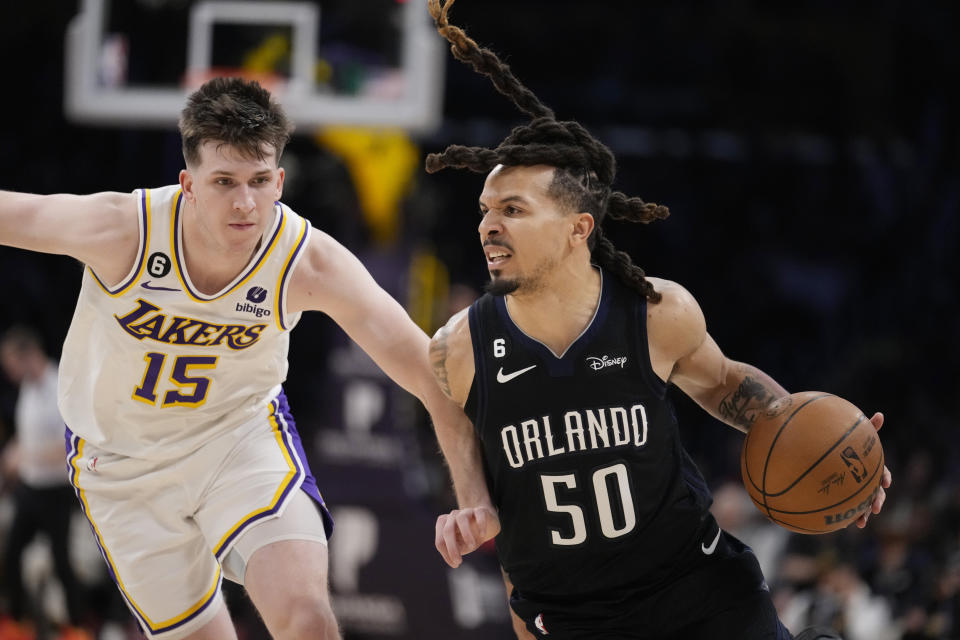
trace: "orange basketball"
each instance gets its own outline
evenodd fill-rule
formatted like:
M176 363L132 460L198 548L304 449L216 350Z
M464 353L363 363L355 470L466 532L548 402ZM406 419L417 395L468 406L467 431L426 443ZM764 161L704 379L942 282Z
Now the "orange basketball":
M772 521L792 531L807 534L827 533L848 526L870 507L879 489L884 467L884 455L876 430L867 417L854 405L840 397L822 392L799 392L782 399L769 410L758 415L745 439L741 456L741 470L743 483L757 508Z

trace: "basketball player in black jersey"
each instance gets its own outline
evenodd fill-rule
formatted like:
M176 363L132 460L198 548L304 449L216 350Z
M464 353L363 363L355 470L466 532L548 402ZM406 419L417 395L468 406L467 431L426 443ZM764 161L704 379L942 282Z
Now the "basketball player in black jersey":
M686 640L780 640L792 637L778 619L757 560L747 546L719 529L709 510L711 495L701 475L681 445L667 386L676 385L718 419L747 432L757 413L788 392L757 368L727 359L707 332L703 313L692 295L674 281L646 277L601 231L605 216L644 223L668 216L667 209L611 190L616 165L610 151L575 122L560 122L496 57L446 21L450 4L430 0L431 13L455 56L491 78L497 88L533 119L492 150L454 146L427 159L427 168L464 167L488 174L480 198L480 237L491 277L487 294L448 322L431 341L431 356L439 386L473 419L494 509L470 504L438 519L436 546L450 566L458 566L463 555L494 535L510 598L515 627L520 637ZM802 638L837 637L825 631L807 630ZM882 488L871 510L878 513L886 496ZM878 412L871 421L878 430L884 418Z

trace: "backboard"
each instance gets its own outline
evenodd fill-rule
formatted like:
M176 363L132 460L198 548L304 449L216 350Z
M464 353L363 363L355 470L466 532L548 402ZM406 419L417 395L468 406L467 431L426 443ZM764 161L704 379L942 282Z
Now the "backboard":
M214 75L241 75L257 79L274 93L298 128L328 124L399 127L415 132L426 132L438 126L441 117L444 49L428 15L426 3L409 0L82 0L80 13L72 20L66 35L65 110L74 121L103 125L174 127L189 92Z

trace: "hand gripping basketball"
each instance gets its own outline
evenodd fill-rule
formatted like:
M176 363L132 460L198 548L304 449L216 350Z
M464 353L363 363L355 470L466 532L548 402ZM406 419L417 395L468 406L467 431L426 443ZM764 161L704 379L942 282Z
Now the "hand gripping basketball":
M831 532L855 523L863 528L870 513L879 513L885 498L885 489L890 486L891 474L884 464L883 450L877 433L883 422L883 414L877 413L869 421L857 407L840 397L822 392L799 392L783 398L758 416L745 439L741 457L742 480L753 502L762 513L775 523L798 533L815 534Z

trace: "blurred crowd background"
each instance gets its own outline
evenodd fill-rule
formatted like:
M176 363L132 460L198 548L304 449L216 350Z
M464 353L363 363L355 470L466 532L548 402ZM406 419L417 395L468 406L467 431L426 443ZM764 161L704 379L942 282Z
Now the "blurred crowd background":
M954 87L960 75L960 6L950 0L768 3L755 0L650 1L458 0L452 18L479 42L492 47L561 119L577 119L614 150L619 162L617 188L671 208L671 218L642 227L610 222L610 237L650 274L679 281L699 299L712 335L729 356L759 366L791 391L828 390L887 418L880 435L894 480L884 510L865 527L823 536L796 536L764 521L742 491L739 475L741 434L715 421L674 390L683 440L714 490L720 524L757 549L783 620L793 631L814 623L835 625L848 640L960 639L960 486L958 288L960 284L960 101ZM505 598L489 548L456 572L447 570L433 548L433 520L453 505L442 462L424 414L373 367L327 318L304 318L292 338L287 392L320 485L341 527L331 542L334 601L348 638L509 638ZM429 333L477 296L487 277L476 233L482 176L454 171L426 175L422 156L452 143L495 147L521 117L484 79L447 55L442 124L417 136L390 130L300 129L283 158L289 172L284 202L350 247ZM64 33L80 2L35 0L8 8L0 22L5 104L0 122L0 188L37 193L123 191L172 183L182 165L177 131L159 128L91 126L68 121L63 112ZM55 359L69 324L82 268L71 259L0 248L0 332L18 323L38 330ZM383 17L396 10L397 0L322 1L321 49L331 81L345 92L362 79L364 64L390 54ZM79 520L76 561L89 592L89 626L132 632ZM130 61L177 67L159 53L188 0L124 0L123 4L153 17L141 25ZM12 434L16 385L0 382L0 443ZM227 594L245 638L266 637L240 594ZM42 558L34 561L35 589L50 591ZM0 506L0 541L10 516ZM8 495L17 478L6 476L2 486ZM56 602L35 609L56 616Z

